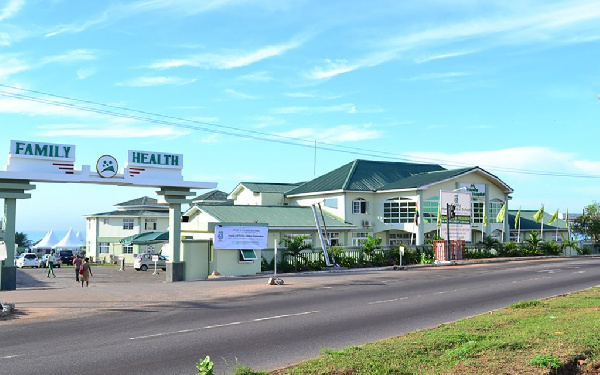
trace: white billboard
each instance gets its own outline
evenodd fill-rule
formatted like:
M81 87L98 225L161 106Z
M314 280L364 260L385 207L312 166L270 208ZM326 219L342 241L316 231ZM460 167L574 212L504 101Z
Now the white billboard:
M440 227L440 236L445 239L448 239L448 230L449 232L450 240L463 240L467 242L472 242L472 228L471 224L472 220L472 206L471 201L472 199L471 192L455 191L440 191L440 200L443 223ZM455 205L455 217L451 219L449 225L447 222L447 204Z
M217 225L215 227L214 244L214 249L266 249L267 245L268 227L262 226L225 226Z

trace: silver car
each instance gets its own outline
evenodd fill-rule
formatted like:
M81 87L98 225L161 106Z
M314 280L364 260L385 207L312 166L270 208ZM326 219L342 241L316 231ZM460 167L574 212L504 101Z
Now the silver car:
M158 260L156 263L156 268L159 268L166 272L166 257L161 255L154 254L148 253L141 253L136 256L134 263L134 268L139 271L145 271L149 269L155 267L155 262L151 260L153 256L158 256Z

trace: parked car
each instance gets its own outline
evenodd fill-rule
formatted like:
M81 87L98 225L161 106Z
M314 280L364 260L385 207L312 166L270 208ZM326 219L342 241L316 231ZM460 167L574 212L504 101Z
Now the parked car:
M38 268L39 266L39 261L37 255L34 253L22 253L16 258L14 262L15 264L18 268L28 267L32 267Z
M134 263L134 268L139 271L145 271L149 268L154 268L154 263L151 258L156 255L158 256L158 260L155 267L160 268L164 271L166 271L166 257L161 255L154 254L148 253L141 253L136 256Z
M56 258L60 260L59 264L67 265L71 265L73 264L73 260L74 254L72 250L59 250L55 255Z
M47 263L47 259L50 254L44 254L40 257L39 258L39 267L45 268L48 267ZM54 267L59 268L60 268L60 261L55 254L55 258Z

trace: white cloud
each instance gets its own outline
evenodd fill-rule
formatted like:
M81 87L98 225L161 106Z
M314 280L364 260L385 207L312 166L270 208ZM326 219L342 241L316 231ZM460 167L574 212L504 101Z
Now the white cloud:
M369 139L377 139L381 137L382 133L376 130L371 130L368 128L372 125L368 124L363 126L349 125L343 125L328 129L300 128L287 132L279 133L275 133L282 137L304 139L321 141L325 143L335 143L359 141Z
M446 46L455 43L471 42L478 45L461 52L435 55L414 59L418 64L436 59L453 57L510 44L511 45L523 45L545 43L552 43L558 46L568 43L578 43L597 40L597 25L600 20L600 9L595 1L583 1L581 2L568 2L564 4L530 7L518 7L514 10L506 9L502 16L481 18L475 20L452 24L445 24L414 33L407 33L403 30L398 37L385 38L374 48L380 51L367 53L363 57L352 60L342 59L326 59L321 65L314 68L305 76L310 79L320 80L361 69L376 66L412 53L413 55L419 51L442 45Z
M0 78L5 79L10 76L30 69L30 66L24 61L17 58L11 57L4 57L0 56Z
M18 13L25 3L25 1L23 0L10 0L6 5L4 8L0 9L0 22L13 16L17 13Z
M469 76L471 73L463 72L447 72L445 73L430 73L412 77L404 80L408 81L431 80L446 80L459 77Z
M47 137L71 137L94 138L148 138L152 137L167 138L175 138L187 135L192 131L181 130L170 127L148 126L108 126L66 125L51 125L40 128L36 135Z
M239 77L238 80L242 81L259 82L264 82L271 81L274 79L266 72L258 72L254 73L245 75Z
M80 79L85 79L95 74L96 74L97 70L95 67L88 67L86 68L82 68L78 69L76 73L79 80Z
M208 53L197 55L184 59L178 59L164 60L154 63L148 67L160 70L187 66L208 69L220 69L224 70L238 68L245 66L273 57L281 55L290 50L298 47L303 43L301 39L297 39L283 44L267 46L254 51L236 51L221 53L223 54Z
M199 141L202 143L217 143L219 140L219 135L215 133L211 133L213 134L210 134L206 137L203 138Z
M242 93L232 89L226 89L225 92L237 98L244 99L260 99L257 97Z
M343 112L350 113L356 113L356 108L354 104L349 103L340 105L326 106L313 107L305 106L296 106L275 108L270 112L277 114L296 114L303 113L307 114L316 113Z
M63 116L80 117L89 117L91 116L98 117L98 115L90 114L89 112L81 111L65 106L47 104L34 101L15 99L2 99L0 102L0 113L21 114L32 116L45 115L58 116L65 117ZM67 105L64 102L53 100L53 102Z
M443 54L434 55L430 55L423 57L414 59L415 63L420 64L436 60L444 59L462 56L470 54L477 52L478 51L458 51L460 52L455 52Z
M560 173L564 171L572 171L577 163L576 154L557 151L549 148L541 147L519 147L499 150L466 152L453 154L429 152L425 153L416 152L403 154L414 160L436 163L440 164L450 169L473 166L478 166L493 173L496 170L506 173L515 172L526 172L525 175L530 172L553 172ZM591 174L592 170L585 172ZM580 172L584 172L581 167Z
M139 77L135 79L126 82L118 83L117 82L117 86L142 87L158 86L167 85L184 85L195 82L197 79L188 79L177 77L167 77L159 76L157 77Z
M64 54L52 56L45 57L42 61L43 64L52 63L69 63L83 61L87 61L97 59L93 51L84 49L77 49L75 50L71 50Z

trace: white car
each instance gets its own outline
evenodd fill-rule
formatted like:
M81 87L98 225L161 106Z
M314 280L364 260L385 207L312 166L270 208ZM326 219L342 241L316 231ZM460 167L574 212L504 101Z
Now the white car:
M15 260L15 266L20 267L18 268L28 267L32 267L38 268L39 266L39 261L37 255L34 253L21 253Z

